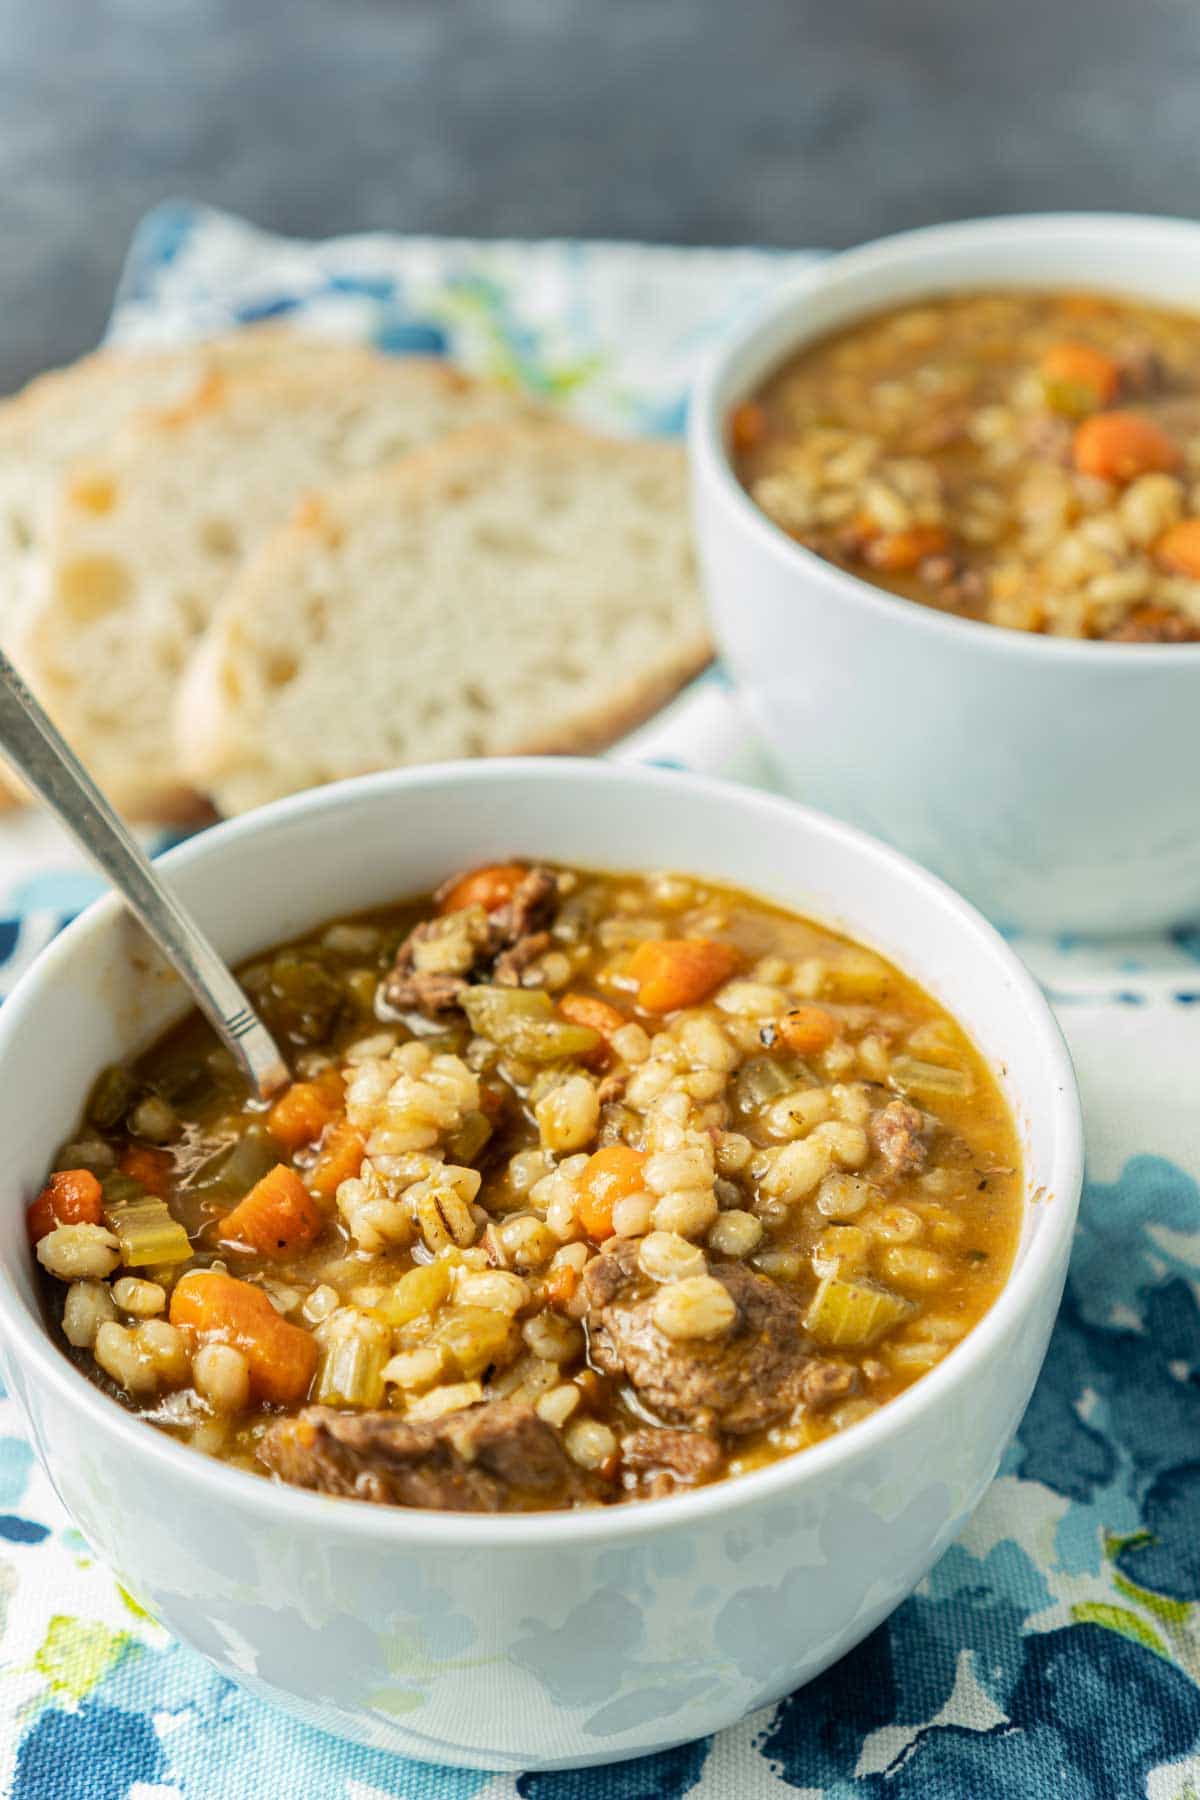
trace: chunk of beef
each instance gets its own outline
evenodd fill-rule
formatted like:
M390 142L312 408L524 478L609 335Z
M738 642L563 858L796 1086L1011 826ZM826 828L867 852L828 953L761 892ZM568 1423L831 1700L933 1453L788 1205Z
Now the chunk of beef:
M552 915L557 885L551 872L535 866L529 870L507 903L488 914L478 905L418 923L401 945L392 968L381 986L385 1003L397 1012L418 1011L430 1017L455 1009L471 980L491 980L503 985L518 985L523 969L547 949L551 941L544 928ZM462 878L457 874L436 891L435 902L454 888Z
M635 1477L639 1490L648 1497L658 1498L687 1487L698 1485L713 1479L719 1474L724 1458L723 1451L715 1438L704 1433L664 1428L643 1427L628 1434L622 1441L622 1461L624 1470Z
M926 1137L927 1128L924 1115L907 1101L895 1099L873 1116L869 1126L872 1140L892 1175L903 1176L918 1174L925 1168L928 1152Z
M271 1425L258 1449L259 1459L275 1473L298 1486L382 1504L474 1512L497 1512L529 1504L566 1506L596 1490L567 1457L558 1435L524 1401L496 1400L415 1424L387 1411L344 1413L319 1405Z
M539 931L525 936L497 956L492 969L492 982L502 986L519 986L525 969L539 958L550 948L553 941L549 932Z
M714 1266L712 1273L735 1301L738 1317L722 1340L676 1340L659 1331L652 1318L654 1286L639 1273L636 1243L625 1239L587 1265L582 1282L592 1361L607 1374L624 1374L645 1406L666 1423L737 1434L755 1430L789 1414L803 1399L803 1379L811 1361L797 1301L768 1278L735 1263Z
M1144 401L1162 394L1169 385L1169 372L1166 364L1154 345L1149 340L1137 340L1129 344L1116 358L1119 375L1119 397L1122 402Z
M552 916L557 887L553 873L535 865L519 884L508 902L489 915L493 950L497 951L516 945L525 937L544 928Z
M967 609L981 605L987 594L987 583L980 571L969 567L957 556L951 553L943 552L923 558L917 569L918 578L941 591L941 596L948 605Z
M453 1010L460 1005L461 995L468 985L464 977L446 973L427 972L400 966L398 961L385 983L383 993L388 1005L401 1012L417 1011L429 1017Z
M803 1384L804 1401L810 1410L818 1411L853 1393L859 1384L858 1370L852 1364L821 1360L811 1363L805 1373Z

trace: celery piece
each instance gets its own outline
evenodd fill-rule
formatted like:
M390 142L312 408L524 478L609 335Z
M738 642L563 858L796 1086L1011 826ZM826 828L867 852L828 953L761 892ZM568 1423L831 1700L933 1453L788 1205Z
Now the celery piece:
M415 1266L396 1281L389 1296L379 1305L379 1310L391 1326L399 1328L420 1317L433 1313L449 1293L451 1285L451 1267L447 1261L438 1259L431 1263Z
M543 990L481 985L467 989L461 1001L474 1031L518 1058L539 1064L571 1057L584 1058L600 1046L600 1035L590 1027L575 1025L559 1018L549 995Z
M452 1161L460 1165L471 1165L492 1136L493 1127L484 1113L477 1109L465 1114L459 1127L447 1140L447 1150Z
M163 1264L175 1264L188 1260L193 1252L185 1228L172 1217L166 1202L147 1193L141 1198L112 1201L105 1182L104 1222L119 1240L122 1264L129 1268Z
M972 1092L973 1084L969 1074L959 1069L946 1067L903 1055L892 1058L889 1074L890 1083L902 1092L935 1099L948 1096L965 1097Z
M1066 418L1078 420L1097 410L1101 403L1094 387L1082 382L1043 379L1043 398L1048 409Z
M440 1316L430 1340L441 1348L467 1381L481 1375L492 1364L504 1365L511 1361L522 1344L515 1321L507 1315L488 1308L465 1305L446 1309Z
M869 1344L887 1330L909 1316L915 1310L913 1303L885 1289L863 1280L851 1281L836 1275L826 1275L818 1287L804 1319L806 1329L823 1345L839 1347Z
M768 1055L755 1055L744 1064L734 1081L734 1097L737 1108L744 1113L753 1111L784 1093L791 1091L796 1084L776 1060Z
M117 1063L105 1068L96 1079L87 1103L87 1118L102 1129L111 1129L117 1125L136 1097L136 1085L129 1071Z
M391 1354L391 1330L383 1321L346 1307L332 1316L324 1338L324 1354L314 1397L319 1403L337 1406L374 1407L380 1405L384 1396L383 1369Z

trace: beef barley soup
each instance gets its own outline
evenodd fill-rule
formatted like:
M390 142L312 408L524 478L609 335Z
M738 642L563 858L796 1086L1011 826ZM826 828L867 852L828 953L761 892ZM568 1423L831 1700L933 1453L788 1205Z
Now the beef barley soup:
M1005 291L935 297L864 320L805 348L784 364L730 420L731 449L737 473L756 503L783 529L817 554L893 593L960 616L1038 633L1130 643L1200 640L1200 317L1091 293Z
M82 1371L150 1423L225 1461L315 1490L389 1504L480 1511L560 1508L662 1496L761 1466L854 1425L933 1368L992 1305L1009 1272L1022 1219L1022 1170L1013 1122L992 1075L959 1027L928 995L873 952L740 892L677 875L610 875L513 863L453 876L434 896L339 921L247 964L241 979L287 1051L296 1079L270 1107L256 1102L205 1022L193 1014L133 1064L104 1071L28 1220L55 1330Z

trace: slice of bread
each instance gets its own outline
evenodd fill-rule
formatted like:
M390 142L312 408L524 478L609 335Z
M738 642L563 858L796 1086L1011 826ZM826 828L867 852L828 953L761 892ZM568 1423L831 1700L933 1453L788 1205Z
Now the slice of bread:
M141 410L182 403L214 373L287 367L336 369L346 381L366 377L379 358L365 347L266 323L176 347L149 349L109 347L65 367L41 375L0 405L0 646L19 657L22 628L43 578L45 542L54 500L64 473L73 463L102 451L114 434ZM14 776L0 767L0 808L11 803L22 792Z
M478 755L599 749L650 714L710 659L711 647L693 570L683 455L674 445L606 441L563 424L479 427L314 498L243 567L183 683L177 719L181 767L223 812L236 813L298 789L399 764Z
M368 349L274 325L258 325L223 336L176 347L151 350L107 348L35 379L17 394L0 403L0 590L4 595L0 642L10 641L14 609L32 584L37 557L43 546L47 514L62 474L75 462L101 451L117 430L140 410L182 403L210 374L269 368L338 368L348 378L377 360Z
M195 802L177 768L170 725L175 686L242 559L290 514L301 494L384 462L472 421L529 412L527 403L467 379L434 360L374 357L347 373L343 366L213 374L176 408L139 416L119 432L102 456L74 467L62 481L46 538L44 587L31 603L17 649L26 674L72 744L119 807L135 818L168 819L191 815Z

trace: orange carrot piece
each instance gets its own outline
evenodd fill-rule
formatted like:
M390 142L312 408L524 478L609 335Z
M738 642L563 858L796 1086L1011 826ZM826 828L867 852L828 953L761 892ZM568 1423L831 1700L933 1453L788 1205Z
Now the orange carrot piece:
M612 1036L630 1022L626 1015L600 997L579 993L567 993L558 1001L558 1009L562 1017L571 1023L588 1027L597 1032L604 1041L583 1060L591 1067L605 1068L612 1059L609 1047Z
M1050 347L1041 359L1040 374L1048 390L1065 394L1078 403L1078 410L1107 407L1115 397L1120 383L1120 367L1114 359L1093 346L1074 340L1065 340Z
M166 1152L149 1146L129 1144L122 1154L118 1165L120 1172L136 1180L150 1193L159 1198L166 1198L169 1190L172 1160Z
M735 407L730 419L730 437L733 450L738 453L745 453L756 447L766 434L768 421L765 410L761 404L751 401Z
M731 945L707 939L645 940L636 947L627 970L638 986L637 1001L643 1010L658 1014L697 1004L732 974L742 959Z
M344 1095L344 1084L336 1069L326 1069L311 1080L293 1083L272 1106L267 1119L268 1129L276 1142L290 1152L316 1141L341 1111Z
M949 535L943 527L935 525L915 525L902 530L881 533L869 539L863 550L863 556L870 566L887 573L900 573L913 569L928 556L940 554L949 547Z
M251 1397L256 1401L279 1406L295 1405L305 1398L316 1366L319 1348L311 1333L282 1319L263 1289L219 1272L195 1269L182 1277L172 1292L169 1317L172 1325L193 1331L201 1342L225 1342L241 1350L249 1367Z
M599 997L580 993L566 993L559 1001L558 1006L560 1014L569 1022L589 1027L607 1039L630 1022L619 1009Z
M1153 421L1135 412L1111 411L1096 414L1084 420L1076 429L1073 442L1073 454L1076 467L1083 473L1109 482L1125 484L1146 473L1175 471L1182 459L1177 443Z
M61 1224L103 1224L103 1192L99 1180L86 1168L55 1172L43 1190L27 1210L26 1220L30 1241L35 1244Z
M568 1264L562 1264L550 1271L543 1283L543 1292L549 1305L556 1308L562 1308L572 1299L579 1285L579 1275L576 1269Z
M1200 518L1180 520L1165 531L1154 546L1155 557L1162 566L1171 572L1181 574L1192 579L1200 579Z
M596 1151L589 1159L580 1179L580 1198L577 1205L577 1215L585 1230L595 1243L613 1236L612 1211L617 1201L639 1191L643 1185L642 1172L647 1159L645 1153L623 1144L613 1144Z
M793 1008L778 1021L777 1033L788 1049L801 1056L819 1053L833 1042L838 1032L837 1021L827 1009L817 1005L806 1003Z
M444 915L474 905L481 905L487 913L496 910L507 903L529 872L526 865L514 864L485 866L469 873L454 881L447 890L439 891L439 912Z
M282 1164L276 1164L220 1222L219 1235L222 1242L250 1248L264 1256L276 1257L307 1249L318 1235L324 1222L321 1211L296 1171Z
M308 1175L310 1190L322 1201L332 1201L341 1182L358 1175L365 1153L364 1138L343 1116L333 1122L322 1139L318 1156Z

